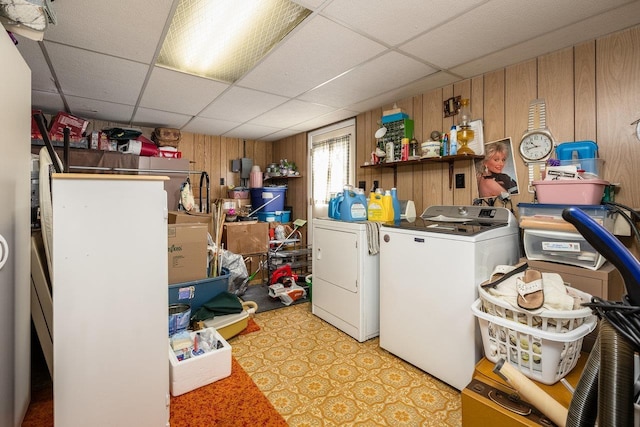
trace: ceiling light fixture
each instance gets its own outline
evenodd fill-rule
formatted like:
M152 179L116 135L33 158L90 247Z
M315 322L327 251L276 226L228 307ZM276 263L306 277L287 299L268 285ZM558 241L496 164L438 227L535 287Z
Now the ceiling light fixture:
M311 11L288 0L180 0L157 61L158 65L184 72L230 83L235 82L259 61L276 44L309 15Z

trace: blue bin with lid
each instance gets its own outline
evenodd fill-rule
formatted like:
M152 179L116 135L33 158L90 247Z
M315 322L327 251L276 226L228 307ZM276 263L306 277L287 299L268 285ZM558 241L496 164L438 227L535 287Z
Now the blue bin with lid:
M276 187L270 187L252 188L250 189L252 210L255 210L259 208L258 212L268 212L283 211L287 186L278 186ZM265 203L269 203L267 205L261 208Z

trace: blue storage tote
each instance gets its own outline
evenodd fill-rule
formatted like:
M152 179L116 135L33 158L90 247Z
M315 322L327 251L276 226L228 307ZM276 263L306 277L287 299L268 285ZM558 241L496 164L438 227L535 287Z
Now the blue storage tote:
M273 212L260 212L257 214L259 221L266 222L280 222L285 223L290 221L290 211L275 211Z
M284 210L285 195L287 188L286 186L281 186L277 187L273 187L251 188L251 198L252 210L256 210L263 205L268 202L268 204L259 210L259 212L271 212Z
M194 281L173 284L169 285L169 304L185 303L191 305L191 313L193 313L205 303L221 293L228 290L229 271L223 268L223 274L217 277L202 279Z

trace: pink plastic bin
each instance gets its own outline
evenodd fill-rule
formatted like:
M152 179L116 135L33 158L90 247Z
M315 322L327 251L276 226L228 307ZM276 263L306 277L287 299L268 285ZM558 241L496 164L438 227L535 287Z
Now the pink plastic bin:
M587 179L585 180L549 180L533 181L536 191L537 198L540 203L556 204L591 205L596 205L600 204L604 193L605 187L609 185L609 182L601 179Z

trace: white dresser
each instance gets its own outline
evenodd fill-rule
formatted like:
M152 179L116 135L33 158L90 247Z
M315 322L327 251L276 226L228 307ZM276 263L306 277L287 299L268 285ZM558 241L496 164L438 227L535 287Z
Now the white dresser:
M168 319L167 204L164 186L165 177L85 174L54 174L52 180L53 228L54 394L54 422L58 426L166 426L169 418Z

